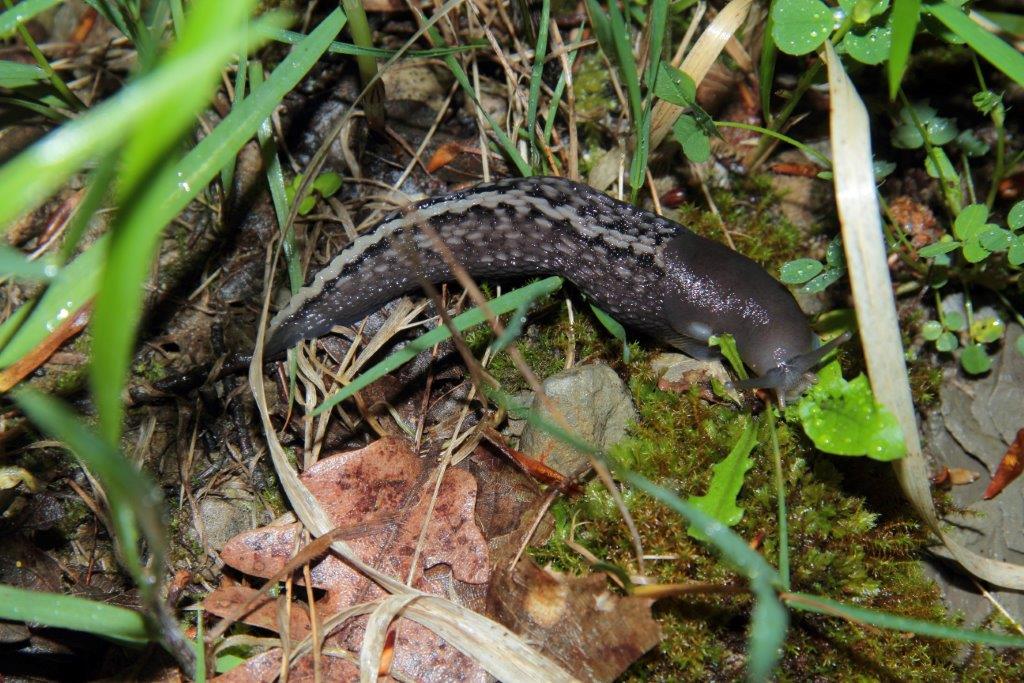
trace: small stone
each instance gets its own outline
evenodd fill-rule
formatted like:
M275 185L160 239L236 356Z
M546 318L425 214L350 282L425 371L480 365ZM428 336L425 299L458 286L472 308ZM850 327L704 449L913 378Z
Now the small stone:
M203 524L205 547L219 552L230 539L242 532L258 525L261 520L255 519L248 501L241 499L226 499L212 496L208 496L199 501L199 513ZM199 532L194 532L197 538Z
M732 380L720 360L702 360L678 353L661 353L651 358L650 365L659 378L658 385L659 390L681 393L696 385L705 389L709 400L715 399L711 390L711 380L717 380L723 387L729 387ZM732 399L738 402L741 396L734 389L728 388L725 393Z
M620 377L604 363L578 366L550 377L543 382L544 392L566 421L572 433L601 449L606 449L624 438L628 426L637 416L629 391ZM589 459L586 455L528 424L524 429L520 442L520 450L566 476L576 474ZM559 421L534 399L532 404L539 409L544 421L559 425Z

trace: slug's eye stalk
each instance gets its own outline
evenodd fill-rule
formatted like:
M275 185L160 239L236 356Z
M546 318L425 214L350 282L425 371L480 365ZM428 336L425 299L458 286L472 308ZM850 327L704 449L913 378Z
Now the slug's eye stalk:
M742 390L759 388L775 390L781 396L798 388L802 389L809 378L808 374L830 352L850 339L853 335L847 331L823 345L809 352L795 356L773 368L760 377L735 382L733 386Z

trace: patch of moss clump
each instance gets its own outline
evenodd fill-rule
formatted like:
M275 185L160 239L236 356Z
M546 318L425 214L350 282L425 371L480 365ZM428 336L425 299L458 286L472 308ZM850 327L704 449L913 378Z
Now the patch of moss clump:
M545 378L564 370L570 349L574 350L576 362L592 357L601 357L615 363L617 357L621 359L621 344L600 330L586 303L576 296L571 284L566 283L564 291L537 302L521 336L515 342L524 359L538 377ZM528 390L529 386L506 352L500 352L490 360L487 371L500 382L503 390L510 393ZM478 358L495 338L490 329L482 325L468 331L465 335L466 342ZM563 300L566 293L573 297L574 315L571 323ZM511 316L502 316L503 323L509 324Z
M815 255L810 253L806 235L776 210L780 197L771 184L771 177L765 174L733 178L734 187L730 190L714 191L714 199L721 218L697 205L684 204L668 216L700 235L724 243L728 243L724 230L729 230L729 236L736 250L764 266L771 272L777 275L779 267L788 260Z
M956 624L943 607L936 586L923 575L917 559L928 539L903 505L871 507L865 497L852 492L842 469L870 470L878 464L850 460L837 467L831 458L817 454L794 428L782 423L778 432L786 479L792 589L855 605L948 624ZM978 648L965 663L961 644L848 624L839 619L792 611L779 680L853 679L952 680L966 673L988 680L997 679L1020 664L1019 654ZM630 384L640 416L628 439L613 449L612 457L685 498L706 492L712 465L727 455L742 428L738 413L730 406L708 404L695 391L679 394L659 391L650 375L636 367ZM731 680L742 676L750 603L746 596L697 595L661 600L653 610L663 629L663 643L628 670L627 680ZM535 560L578 573L589 571L582 559L565 543L569 534L602 560L636 571L630 539L609 496L595 479L578 498L561 500L555 507L556 531L550 543L534 551ZM626 486L622 492L651 555L676 558L647 562L646 574L663 584L705 581L726 585L743 581L706 547L686 534L686 523L664 506ZM761 552L771 563L777 558L779 542L772 457L765 446L757 446L739 501L746 513L734 530L745 539L761 539ZM759 444L771 443L762 415L759 419ZM900 498L894 481L890 496Z

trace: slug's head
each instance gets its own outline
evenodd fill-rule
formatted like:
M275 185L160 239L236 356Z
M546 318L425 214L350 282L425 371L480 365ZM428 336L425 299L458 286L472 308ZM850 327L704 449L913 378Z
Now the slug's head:
M848 331L821 346L813 336L812 349L788 357L765 370L755 367L759 373L758 377L737 382L733 385L739 389L750 389L759 388L775 390L780 398L797 395L805 389L813 382L812 369L817 365L833 350L850 339L852 335Z

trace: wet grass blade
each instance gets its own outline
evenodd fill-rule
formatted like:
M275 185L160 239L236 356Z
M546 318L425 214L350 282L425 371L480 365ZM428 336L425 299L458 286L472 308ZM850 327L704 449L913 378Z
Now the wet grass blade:
M274 71L263 85L232 110L230 114L186 156L173 175L164 179L163 200L158 211L152 215L154 226L164 226L186 207L255 133L259 125L306 74L344 24L346 16L339 10L334 10L300 45L296 46ZM0 367L12 364L46 337L53 322L72 314L96 294L101 264L109 239L105 235L64 269L40 301L17 334L0 354ZM23 307L9 320L0 325L0 340L10 335L23 311L28 310Z
M35 305L24 304L11 316L0 325L0 344L6 343L0 353L0 368L6 368L28 353L65 319L71 316L94 296L98 283L108 238L104 236L99 239L84 253L67 266L61 269L45 292Z
M22 622L95 634L125 644L143 644L151 640L143 615L133 610L81 598L31 590L0 584L0 619Z
M181 38L169 51L158 69L178 69L193 53L207 53L208 61L193 65L191 86L180 92L175 106L169 111L148 109L138 115L124 148L117 180L117 193L121 206L110 236L106 264L101 275L92 320L92 361L90 365L90 383L99 418L100 432L113 444L119 443L124 407L121 391L128 374L131 353L142 312L145 286L163 229L170 219L162 220L161 208L167 196L180 191L176 160L162 161L191 126L195 117L207 104L217 85L219 72L237 46L242 45L246 34L245 24L252 1L222 4L217 0L194 2ZM220 51L210 50L211 45L220 46Z
M20 251L5 244L0 244L0 276L11 277L18 280L29 281L43 281L52 279L59 271L57 267L42 260L30 260Z
M975 22L957 6L946 2L935 2L924 5L924 11L932 15L969 45L972 49L1019 85L1024 86L1024 56L1010 45Z
M41 203L89 161L103 156L124 144L126 136L136 131L138 122L153 120L154 113L162 113L177 107L182 93L194 89L196 74L206 72L212 64L222 64L239 43L227 41L215 41L181 58L169 63L123 88L118 94L91 109L81 117L59 127L0 168L0 186L6 189L0 197L0 226L7 226L16 218Z
M892 35L887 70L890 100L895 99L909 60L912 44L917 31L920 16L921 0L894 0L892 15Z
M798 593L784 595L790 607L804 611L841 617L854 622L872 625L881 628L967 643L975 643L995 647L1007 647L1024 648L1024 637L978 630L965 629L927 621L905 617L885 612L848 605L819 596Z
M25 0L0 14L0 39L5 39L10 37L17 31L18 27L28 22L37 15L62 2L64 0Z

